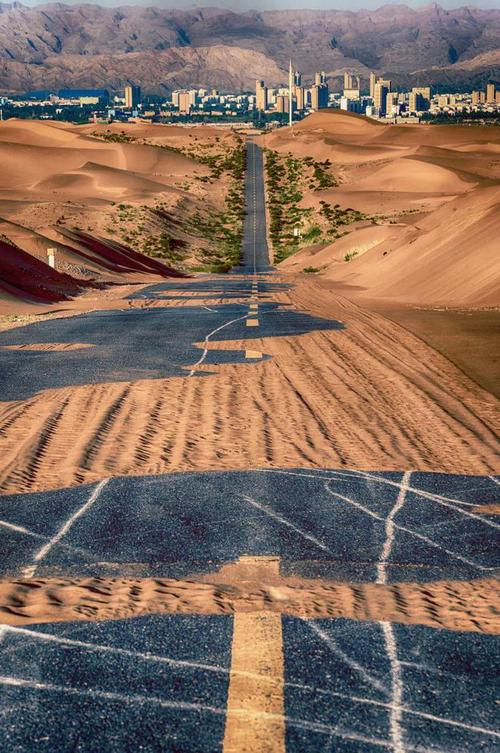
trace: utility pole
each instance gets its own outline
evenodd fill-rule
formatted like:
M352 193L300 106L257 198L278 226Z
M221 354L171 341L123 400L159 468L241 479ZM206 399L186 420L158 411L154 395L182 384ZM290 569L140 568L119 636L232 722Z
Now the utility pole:
M54 248L48 248L47 251L47 262L50 267L54 269L55 269L55 257L56 249Z
M289 71L289 127L292 128L293 122L293 71L292 62L290 58Z

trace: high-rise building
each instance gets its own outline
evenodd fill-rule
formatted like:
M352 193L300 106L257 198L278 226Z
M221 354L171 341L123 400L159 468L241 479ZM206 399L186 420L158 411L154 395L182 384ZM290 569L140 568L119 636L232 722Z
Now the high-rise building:
M398 92L388 92L386 96L385 107L385 112L387 116L393 116L398 115L400 111L399 96Z
M288 95L279 94L276 98L276 108L277 112L282 113L287 113L289 110L289 99Z
M139 86L133 85L127 85L125 88L125 106L131 109L135 108L140 102L141 98L141 91Z
M488 83L486 89L486 103L490 104L495 103L495 84L493 83Z
M477 106L479 103L480 99L480 95L479 91L475 90L476 91L472 91L472 104L473 106Z
M315 74L315 83L310 90L310 96L311 108L316 111L320 109L328 108L329 88L326 79L326 74L322 72Z
M294 85L297 87L301 87L302 83L302 76L300 72L299 71L295 71L294 76Z
M189 114L192 106L191 101L191 95L190 91L185 90L178 93L178 103L179 113L184 114Z
M268 90L263 80L256 80L256 109L262 111L266 111L268 107Z
M387 81L380 79L376 82L374 89L374 105L379 115L385 115L386 111L386 100L389 89L387 85Z
M350 99L358 99L360 95L360 77L346 72L344 74L344 85L343 94L345 98Z
M305 88L301 86L294 85L292 92L296 110L300 111L304 110L306 105Z
M413 87L409 97L409 110L414 113L428 110L430 106L431 92L430 87Z
M375 73L371 71L369 80L370 82L370 96L373 100L374 96L375 86L377 78Z

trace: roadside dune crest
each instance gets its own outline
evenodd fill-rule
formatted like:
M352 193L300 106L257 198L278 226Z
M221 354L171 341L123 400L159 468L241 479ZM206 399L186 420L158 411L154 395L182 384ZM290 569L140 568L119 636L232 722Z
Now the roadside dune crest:
M340 228L348 233L337 240L304 248L281 263L282 268L297 271L310 267L319 271L321 277L340 285L347 294L373 300L409 304L467 306L500 306L500 258L497 241L500 230L500 134L488 127L382 125L366 118L338 111L322 111L308 117L294 127L294 137L284 128L262 139L269 148L304 156L314 140L315 159L330 160L332 173L340 180L338 187L321 190L305 190L301 206L319 212L321 201L344 208L351 207L372 217L372 225Z

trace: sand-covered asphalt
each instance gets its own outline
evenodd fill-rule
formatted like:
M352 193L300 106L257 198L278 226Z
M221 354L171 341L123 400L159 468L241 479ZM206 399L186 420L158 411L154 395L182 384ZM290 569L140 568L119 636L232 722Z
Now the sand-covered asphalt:
M500 521L488 507L497 501L500 481L493 476L495 439L486 397L416 337L308 283L286 288L253 253L253 232L264 245L265 225L247 224L242 272L250 276L167 284L140 293L145 308L60 319L2 334L6 344L89 342L95 347L67 352L4 349L2 358L14 358L21 379L6 382L28 396L6 402L1 428L4 439L18 438L15 455L7 444L2 452L0 540L4 553L0 598L4 625L0 625L1 747L8 751L92 752L265 753L340 751L347 753L497 750L494 652L498 630L495 551ZM184 307L148 308L152 296L224 294L247 296L247 303ZM151 379L149 355L169 373ZM99 377L89 384L86 357L93 356ZM217 371L193 380L188 374L202 355L198 368ZM270 358L241 358L243 352L266 354L266 340ZM411 472L416 467L449 473ZM138 382L132 370L149 372Z
M494 591L483 591L484 612L472 615L474 584L493 577L499 522L477 510L498 494L495 479L425 474L382 474L300 470L183 474L127 479L47 493L2 497L0 534L4 553L3 576L16 573L4 627L0 652L4 749L65 751L132 750L139 739L144 750L213 751L223 746L231 671L233 617L230 601L240 591L236 614L245 609L245 601L266 592L266 601L257 613L282 608L282 675L287 751L351 750L362 751L393 750L394 724L404 737L404 750L489 751L497 750L494 645ZM231 565L240 558L278 559L279 574L268 572L254 584L250 571ZM332 614L322 613L320 589L340 587ZM368 583L382 588L389 587L371 603L365 596ZM306 612L316 603L317 616ZM78 588L87 595L74 599Z

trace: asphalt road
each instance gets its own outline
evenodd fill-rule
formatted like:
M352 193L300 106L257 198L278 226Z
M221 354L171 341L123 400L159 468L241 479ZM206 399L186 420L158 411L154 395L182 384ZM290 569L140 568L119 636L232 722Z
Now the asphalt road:
M246 198L246 213L244 229L244 237L242 247L242 266L235 268L234 272L251 274L267 272L273 269L269 263L269 254L267 241L266 228L265 198L262 149L250 141L247 147L247 167L245 200Z
M9 753L264 753L491 752L500 750L496 684L498 643L493 636L414 625L344 619L312 619L259 613L242 616L195 614L154 615L100 622L67 622L0 627L0 750ZM38 493L0 496L0 572L3 577L187 578L216 572L240 558L276 563L281 575L364 584L486 578L496 574L499 518L480 509L498 500L499 479L419 473L276 468L234 472L190 473L106 479L95 484ZM93 344L92 349L61 352L1 350L0 400L23 399L49 387L185 375L203 376L214 363L243 361L242 353L202 350L194 342L299 334L317 329L337 329L342 338L342 323L311 317L268 301L279 287L270 273L265 237L261 153L251 144L247 182L248 213L244 249L243 277L213 277L152 285L132 298L174 298L186 292L230 299L252 295L254 278L260 296L257 328L248 328L249 306L233 303L165 309L151 308L102 312L39 323L0 334L0 345L79 342Z
M259 328L245 326L250 314L248 305L234 303L210 307L204 306L138 309L119 311L98 311L78 316L39 322L0 333L0 347L5 346L0 358L0 400L20 400L48 388L187 375L193 365L197 364L196 377L210 372L210 365L245 362L245 351L212 350L206 351L194 345L212 339L222 341L297 335L317 330L343 329L342 323L313 316L271 303L260 303L259 308ZM68 351L16 349L11 346L60 343L88 344L92 346Z
M18 574L35 565L34 576L177 577L213 572L241 556L279 556L281 574L356 582L376 582L383 558L387 582L468 579L493 575L498 547L498 528L493 517L473 512L475 507L496 498L498 486L493 479L419 474L375 473L278 469L236 473L198 473L109 480L95 497L95 485L37 494L0 497L0 535L3 575ZM0 737L2 751L213 751L222 749L231 670L232 617L199 615L152 616L98 623L59 623L4 629L0 646L2 731ZM405 751L497 751L500 738L495 736L497 709L494 691L498 668L495 657L497 641L490 636L392 624L390 650L382 623L282 617L286 751L394 751L394 662L398 668L402 710L399 722ZM393 542L387 552L388 521L398 504Z

